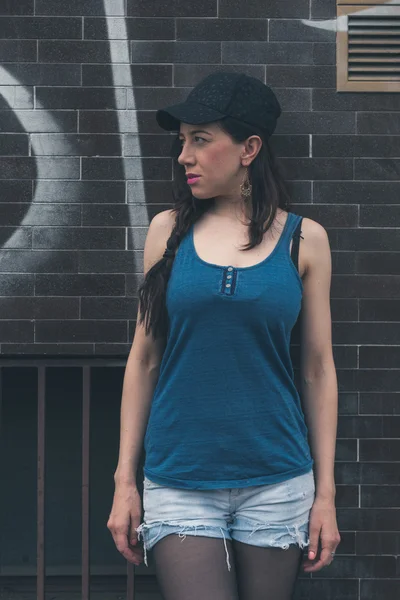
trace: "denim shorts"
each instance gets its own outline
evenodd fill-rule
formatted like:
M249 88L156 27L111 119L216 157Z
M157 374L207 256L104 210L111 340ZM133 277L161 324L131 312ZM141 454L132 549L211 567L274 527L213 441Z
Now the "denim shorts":
M144 553L144 561L147 567L147 554L159 540L170 534L178 534L182 541L188 535L196 535L224 539L228 569L231 569L226 541L232 539L245 543L261 547L275 547L287 549L291 543L303 548L309 545L309 518L315 495L314 473L312 469L306 473L278 483L239 488L231 488L203 490L177 489L155 483L144 477L143 488L143 502L144 516L143 521L137 529L138 540L143 539Z

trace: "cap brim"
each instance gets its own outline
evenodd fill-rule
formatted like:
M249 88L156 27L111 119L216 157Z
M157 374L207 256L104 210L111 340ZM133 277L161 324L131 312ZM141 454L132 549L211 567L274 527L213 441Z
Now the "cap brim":
M178 131L180 127L181 122L193 124L200 124L213 122L226 117L224 114L200 104L187 102L179 104L156 111L156 120L160 127L168 131Z

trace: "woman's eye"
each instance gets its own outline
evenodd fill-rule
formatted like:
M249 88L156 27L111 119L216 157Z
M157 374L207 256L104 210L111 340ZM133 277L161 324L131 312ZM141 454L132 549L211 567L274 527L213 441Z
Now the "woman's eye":
M205 142L207 141L203 138L198 136L195 136L194 138L196 142L199 140L203 141L201 142Z

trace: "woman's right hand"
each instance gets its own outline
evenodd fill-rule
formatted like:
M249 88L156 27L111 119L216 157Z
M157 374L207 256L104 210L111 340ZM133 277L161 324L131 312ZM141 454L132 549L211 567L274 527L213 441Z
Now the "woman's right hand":
M116 483L112 508L107 524L107 527L111 533L117 548L122 555L131 563L138 565L143 561L143 550L138 541L138 535L135 529L139 527L142 513L142 501L136 485L128 483Z

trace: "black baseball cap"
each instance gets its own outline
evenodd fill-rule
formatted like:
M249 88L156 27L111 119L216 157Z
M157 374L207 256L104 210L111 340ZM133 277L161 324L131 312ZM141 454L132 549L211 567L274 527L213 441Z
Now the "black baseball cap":
M240 121L257 127L265 131L268 136L272 135L281 112L280 104L271 88L259 80L246 74L224 71L220 71L209 75L199 82L192 90L184 102L157 111L156 119L161 128L170 131L178 131L180 127L180 122L195 124L209 123L228 117L232 117Z

